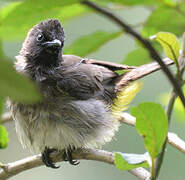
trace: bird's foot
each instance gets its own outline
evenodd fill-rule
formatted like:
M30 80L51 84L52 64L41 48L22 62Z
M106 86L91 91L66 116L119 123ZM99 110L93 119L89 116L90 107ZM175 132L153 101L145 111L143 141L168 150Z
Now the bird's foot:
M64 149L63 157L64 161L68 161L71 165L77 165L81 162L76 161L78 160L73 160L72 155L72 151L75 149L69 148L65 150Z
M50 156L51 153L58 150L54 149L51 149L47 147L45 147L45 149L43 153L42 154L42 160L44 164L48 167L50 167L56 169L60 167L61 166L56 166L53 162Z

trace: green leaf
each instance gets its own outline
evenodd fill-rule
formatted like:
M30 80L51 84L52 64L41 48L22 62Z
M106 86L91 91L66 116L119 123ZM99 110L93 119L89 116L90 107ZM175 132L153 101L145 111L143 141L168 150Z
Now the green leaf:
M156 32L162 31L171 32L179 36L179 35L181 36L183 34L185 26L185 19L183 14L182 14L174 8L173 7L165 6L160 6L151 13L153 14L151 14L146 22L142 31L142 34L146 37L148 37L152 35L158 33ZM185 6L184 4L180 4L179 7L180 7L182 12L185 12Z
M180 44L177 38L174 34L167 32L158 32L156 35L152 36L152 39L154 39L160 43L163 48L164 51L166 56L173 60L176 64L178 67L178 61L180 46Z
M136 128L140 135L143 136L144 136L144 141L145 147L149 153L152 159L154 159L159 153L165 141L168 130L168 121L167 116L164 111L161 105L160 104L152 103L142 103L137 106L138 107L133 107L131 110L131 114L136 117Z
M148 154L149 153L141 154L133 154L119 153L115 153L114 157L115 161L115 164L116 168L120 169L121 170L129 170L134 169L140 167L144 167L148 168L149 166L147 162L150 158Z
M110 32L99 31L92 33L92 34L81 37L74 42L71 46L65 49L64 48L64 53L67 54L73 54L84 57L85 56L97 50L103 45L109 41L115 38L116 38L122 34L122 32Z
M121 4L130 6L137 5L155 5L159 3L165 3L163 2L168 0L162 0L158 1L154 0L101 0L102 3L102 1L104 2L108 2ZM100 0L95 0L93 1L97 2ZM173 0L169 0L167 1L171 1Z
M1 11L1 16L0 37L3 39L8 40L21 38L26 36L26 34L32 26L43 20L50 18L55 18L59 19L63 23L70 19L78 16L88 11L88 9L83 6L79 4L74 4L79 1L77 0L53 0L55 1L47 0L29 0L25 1L22 1L11 3L4 7Z
M8 132L6 130L4 126L0 125L0 149L6 148L9 140L8 137Z
M124 64L137 66L148 63L150 60L150 56L148 52L145 48L140 47L136 49L127 54L127 55L123 62L122 63Z
M0 60L0 85L1 83L0 92L0 97L5 97L9 96L12 99L17 101L31 103L41 100L41 97L36 87L32 82L22 75L18 74L13 67L13 65L8 61L1 59Z

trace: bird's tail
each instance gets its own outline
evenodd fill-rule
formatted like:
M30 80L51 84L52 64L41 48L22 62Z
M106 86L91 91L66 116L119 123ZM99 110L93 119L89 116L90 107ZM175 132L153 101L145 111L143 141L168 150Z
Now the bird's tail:
M120 76L116 80L116 86L118 90L125 88L129 83L142 78L143 77L144 77L162 68L161 67L157 62L153 62L151 63L145 64L130 70L130 71L127 72ZM167 65L170 65L174 63L173 61L168 58L166 58L162 61Z

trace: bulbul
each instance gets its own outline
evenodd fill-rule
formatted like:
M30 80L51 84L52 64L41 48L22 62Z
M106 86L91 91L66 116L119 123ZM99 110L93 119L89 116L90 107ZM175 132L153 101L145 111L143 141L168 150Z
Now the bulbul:
M33 27L28 33L21 50L19 54L16 58L15 67L18 72L23 74L28 77L36 83L43 97L43 101L31 105L12 101L10 106L13 118L15 121L16 130L23 146L28 148L35 152L41 152L43 161L48 167L57 168L48 155L54 150L64 150L64 159L75 165L79 163L71 158L73 149L82 148L96 148L111 140L119 126L119 121L116 117L116 113L121 112L123 108L119 100L124 103L124 99L128 94L129 83L160 68L157 63L145 65L137 68L118 64L100 61L84 59L80 57L72 55L62 55L62 49L64 45L65 36L64 31L59 21L55 19L50 19L41 22ZM130 71L121 75L116 72L116 70L126 69ZM133 91L138 88L133 86L129 89Z

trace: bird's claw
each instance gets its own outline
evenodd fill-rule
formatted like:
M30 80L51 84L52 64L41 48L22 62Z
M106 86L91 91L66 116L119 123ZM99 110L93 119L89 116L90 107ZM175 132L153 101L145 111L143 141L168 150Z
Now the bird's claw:
M54 164L50 157L50 154L55 151L57 150L55 149L49 149L47 146L42 154L42 160L44 164L48 167L55 168L53 169L57 169L61 166L56 166L55 163Z
M65 149L63 156L64 161L68 161L71 165L78 165L80 162L76 160L73 160L72 155L72 149L70 148L66 150Z

